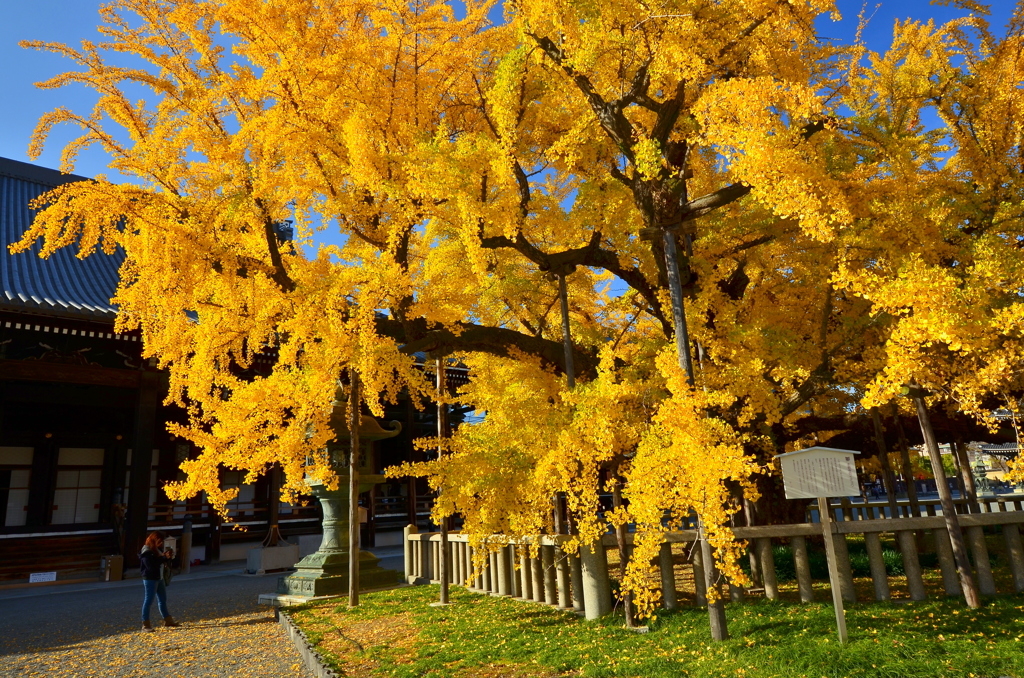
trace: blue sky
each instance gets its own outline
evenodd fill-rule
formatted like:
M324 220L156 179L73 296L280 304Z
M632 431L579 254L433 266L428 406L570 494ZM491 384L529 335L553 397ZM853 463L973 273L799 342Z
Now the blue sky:
M8 0L4 5L4 19L0 24L0 91L5 93L0 104L0 156L25 161L30 138L36 122L42 114L60 105L86 114L91 108L95 96L83 87L74 86L53 90L39 90L33 84L72 68L71 62L52 54L22 49L17 44L19 40L30 39L64 42L74 46L84 39L100 40L97 30L99 0L33 0L27 3ZM868 6L874 17L865 36L870 48L882 51L889 44L894 20L934 18L939 23L964 14L955 8L935 6L925 0L870 0ZM847 42L853 37L862 3L858 0L840 0L838 4L844 19L838 23L824 18L819 25L820 35ZM76 136L76 129L63 127L55 129L38 164L49 167L58 167L61 147ZM80 155L75 173L88 176L106 172L106 158L100 150L94 148ZM994 2L993 24L1004 25L1014 3L1010 0Z

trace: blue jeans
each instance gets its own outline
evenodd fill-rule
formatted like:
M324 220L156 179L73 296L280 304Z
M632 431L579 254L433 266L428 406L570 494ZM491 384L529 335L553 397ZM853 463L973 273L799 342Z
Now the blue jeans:
M145 622L150 620L150 609L152 605L154 597L157 599L158 609L162 617L167 618L169 614L166 601L166 587L163 580L143 580L145 595L142 610L142 620Z

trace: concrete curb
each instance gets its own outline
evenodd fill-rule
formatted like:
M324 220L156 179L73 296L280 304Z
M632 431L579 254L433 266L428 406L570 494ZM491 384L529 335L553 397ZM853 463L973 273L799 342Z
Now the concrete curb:
M285 629L307 667L316 678L342 678L338 674L324 664L309 642L305 634L295 626L287 612L277 608L275 610L278 621Z

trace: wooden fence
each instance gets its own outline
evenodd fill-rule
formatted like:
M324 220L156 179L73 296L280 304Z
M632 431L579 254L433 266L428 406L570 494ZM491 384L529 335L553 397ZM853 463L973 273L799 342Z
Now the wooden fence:
M589 619L600 617L612 610L611 583L608 572L607 550L616 548L615 535L605 535L599 543L581 549L576 557L562 552L561 545L568 537L554 534L513 541L496 535L486 547L488 567L473 572L473 549L466 534L451 533L448 571L451 583L466 586L468 590L544 603L582 613ZM862 534L868 557L875 600L889 600L890 590L880 535L894 533L901 554L909 597L913 600L927 599L917 542L929 533L936 553L944 592L950 596L961 596L952 548L940 509L930 502L921 502L922 517L881 518L886 502L852 503L846 500L831 505L838 521L830 524L839 562L840 590L845 601L857 600L846 537ZM1021 497L987 501L981 512L958 515L970 551L979 590L984 596L997 593L984 531L1002 533L1015 592L1024 593L1024 552L1019 527L1024 521ZM821 522L733 528L736 538L747 541L765 597L777 600L779 593L772 542L787 539L792 551L798 592L802 603L814 600L807 538L824 536ZM671 544L695 542L698 533L693 528L667 533L656 565L660 571L664 607L677 608L676 567L692 567L697 604L706 605L702 559L699 548L692 549L688 565L675 564ZM409 584L439 583L440 534L418 533L413 525L405 527L405 572ZM538 544L538 557L531 559L523 545ZM739 590L730 591L734 600L743 597Z

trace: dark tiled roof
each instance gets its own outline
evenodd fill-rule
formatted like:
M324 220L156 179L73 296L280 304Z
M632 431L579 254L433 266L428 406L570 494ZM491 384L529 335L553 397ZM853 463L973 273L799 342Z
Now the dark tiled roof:
M12 255L6 247L17 241L30 225L34 215L27 205L33 199L52 188L65 183L88 180L84 177L62 174L58 171L0 157L0 243L4 247L0 254L0 308L68 317L112 320L117 309L109 303L118 283L118 270L123 258L122 254L110 256L99 251L84 259L76 258L77 247L62 248L45 260L38 257L40 245L36 244L28 251Z

